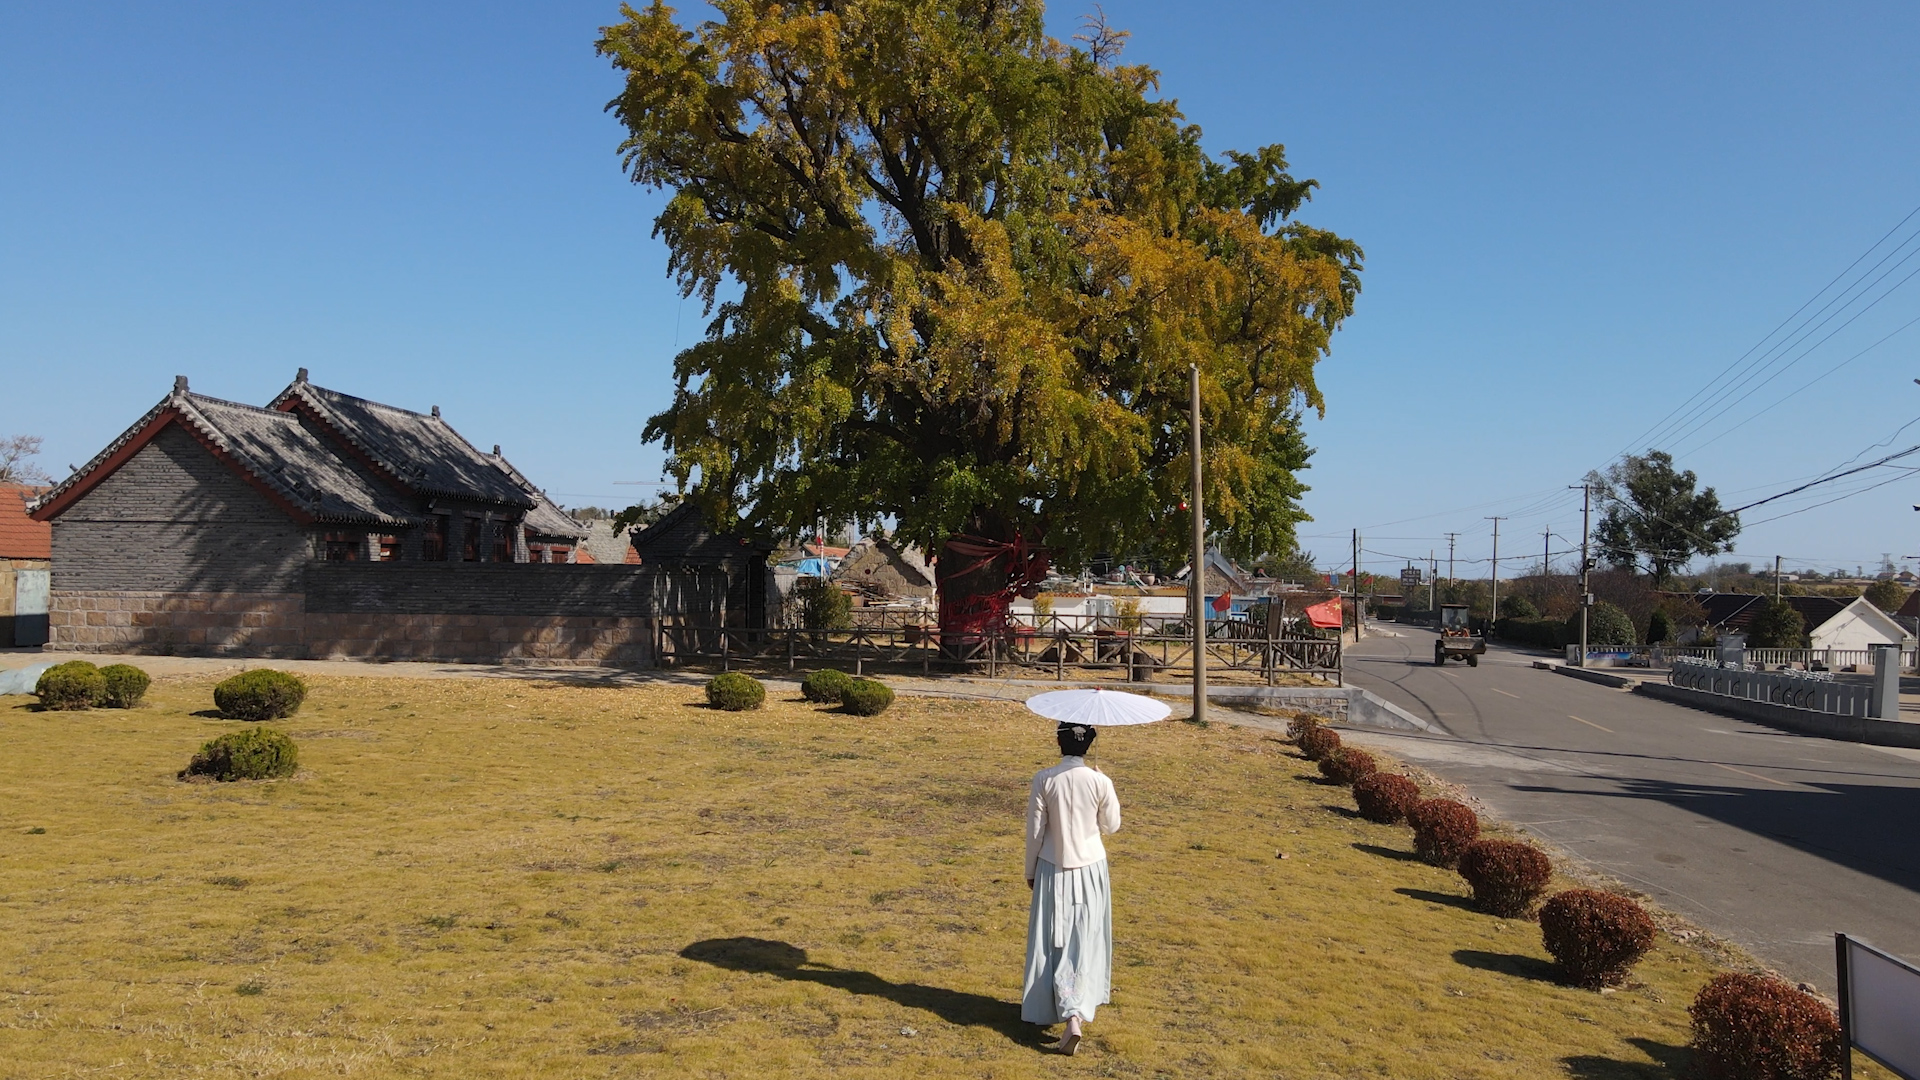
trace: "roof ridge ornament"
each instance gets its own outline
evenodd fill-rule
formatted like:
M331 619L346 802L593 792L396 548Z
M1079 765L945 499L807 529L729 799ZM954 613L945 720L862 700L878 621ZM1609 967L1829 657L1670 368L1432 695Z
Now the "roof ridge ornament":
M173 393L178 394L185 394L189 392L189 381L187 376L183 375L176 375L174 379Z
M303 366L298 368L295 379L295 384L307 384L309 381L309 369Z

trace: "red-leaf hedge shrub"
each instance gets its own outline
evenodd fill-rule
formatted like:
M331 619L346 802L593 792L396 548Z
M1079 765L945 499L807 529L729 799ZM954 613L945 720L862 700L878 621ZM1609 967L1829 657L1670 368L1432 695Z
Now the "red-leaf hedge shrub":
M1842 1036L1837 1017L1822 1001L1775 978L1744 974L1721 974L1705 985L1689 1009L1697 1064L1706 1075L1720 1080L1827 1080L1839 1072L1843 1053Z
M1296 713L1289 723L1287 735L1297 742L1307 731L1320 727L1324 722L1322 717L1311 713Z
M1458 863L1458 871L1471 887L1477 904L1487 913L1506 918L1526 918L1551 879L1552 867L1549 858L1538 849L1525 843L1494 839L1481 839L1469 844L1461 854Z
M1424 860L1438 866L1453 867L1468 845L1478 838L1479 826L1477 817L1471 809L1457 801L1445 799L1429 799L1417 802L1408 813L1408 821L1414 830L1415 852Z
M1368 820L1384 824L1396 824L1406 820L1410 809L1420 800L1420 790L1417 784L1406 776L1376 772L1353 783L1353 792L1360 814Z
M1337 732L1325 727L1313 727L1302 734L1298 740L1299 749L1310 760L1320 760L1341 747L1341 739Z
M1320 759L1319 768L1323 775L1339 784L1350 786L1359 779L1377 772L1379 768L1371 753L1355 747L1342 747Z
M1542 906L1539 917L1545 948L1556 959L1567 981L1573 985L1593 989L1620 982L1652 945L1656 928L1646 911L1629 898L1595 890L1575 889L1556 894Z

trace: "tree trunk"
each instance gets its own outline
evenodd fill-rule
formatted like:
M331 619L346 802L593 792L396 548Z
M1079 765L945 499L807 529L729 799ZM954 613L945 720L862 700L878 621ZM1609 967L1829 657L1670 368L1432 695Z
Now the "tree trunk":
M1035 588L1047 576L1048 557L1000 515L976 511L970 532L949 537L941 549L936 567L942 654L949 659L962 660L982 657L1007 637L1009 605L1016 595Z

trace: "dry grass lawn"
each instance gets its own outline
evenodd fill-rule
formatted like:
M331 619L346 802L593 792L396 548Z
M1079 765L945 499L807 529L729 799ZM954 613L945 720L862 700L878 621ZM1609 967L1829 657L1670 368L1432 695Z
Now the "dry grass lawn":
M1260 730L1170 723L1103 734L1095 757L1119 785L1127 826L1111 843L1117 924L1116 992L1077 1059L1047 1056L1017 1014L1027 895L1021 873L1020 813L1027 777L1051 760L1049 727L1012 705L903 698L887 716L867 721L774 695L761 713L712 712L687 688L602 689L506 682L315 678L305 710L279 725L300 742L301 775L270 783L182 784L173 778L202 740L239 725L211 717L210 681L164 680L134 712L37 713L25 697L0 702L0 1076L875 1077L1668 1077L1685 1069L1685 1007L1711 965L1664 937L1631 986L1606 996L1554 985L1534 926L1472 912L1457 877L1408 860L1406 831L1353 819L1345 791L1320 785L1290 747Z

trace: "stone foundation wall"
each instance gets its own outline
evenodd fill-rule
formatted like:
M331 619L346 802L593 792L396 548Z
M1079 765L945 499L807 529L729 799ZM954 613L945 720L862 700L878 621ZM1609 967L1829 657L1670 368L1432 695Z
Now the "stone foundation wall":
M193 655L238 655L287 658L306 656L303 596L284 593L150 592L68 590L55 588L50 597L48 650Z
M310 613L306 616L308 653L315 659L425 660L457 662L645 666L653 661L654 619L628 617L418 614Z

